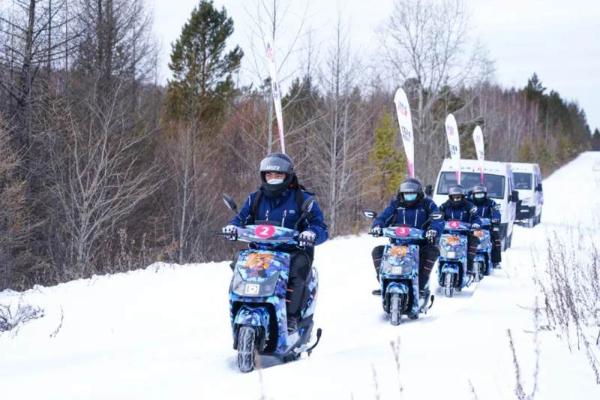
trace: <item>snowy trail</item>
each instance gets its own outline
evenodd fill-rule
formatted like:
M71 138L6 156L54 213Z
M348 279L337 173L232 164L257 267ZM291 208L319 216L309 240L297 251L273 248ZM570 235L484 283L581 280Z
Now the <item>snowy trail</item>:
M321 280L315 324L323 329L322 341L311 357L283 365L271 358L262 358L263 370L241 375L236 369L228 316L227 290L231 273L226 263L178 266L155 265L141 271L72 282L50 288L39 287L22 294L0 292L0 303L22 300L46 308L46 317L24 325L17 334L0 334L0 392L3 398L34 399L260 399L340 398L473 399L472 386L480 399L514 399L515 375L507 331L512 331L526 392L531 388L535 358L533 309L537 292L532 279L534 261L542 268L547 237L557 230L575 235L578 228L598 236L597 219L591 212L600 206L600 153L586 153L544 181L546 201L542 224L532 229L516 228L512 249L504 254L504 268L451 300L436 294L435 306L422 318L394 328L384 319L379 298L370 294L376 283L369 255L372 247L384 241L366 236L338 238L319 247L316 258ZM582 352L569 353L567 346L551 333L540 333L540 370L538 399L561 399L579 392L582 398L599 399L600 391ZM400 371L399 375L389 342L400 340ZM50 337L60 324L62 312L63 321L56 337Z

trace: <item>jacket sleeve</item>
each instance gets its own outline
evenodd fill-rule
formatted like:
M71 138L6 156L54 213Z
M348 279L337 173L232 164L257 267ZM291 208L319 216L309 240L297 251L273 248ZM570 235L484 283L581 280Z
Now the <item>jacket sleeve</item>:
M377 226L382 227L387 227L390 222L392 217L396 211L396 204L394 200L391 200L389 204L382 213L378 215L372 223L372 228Z
M492 221L497 220L499 223L501 220L501 214L498 208L498 204L492 200L490 205L491 209L491 217Z
M241 209L238 213L228 224L234 225L239 227L245 225L246 222L251 210L251 205L256 194L256 192L250 194Z
M323 244L328 238L328 228L324 220L323 214L316 200L315 201L309 214L307 218L307 224L305 224L305 230L313 231L316 235L315 245Z
M444 201L439 207L439 211L442 215L442 218L445 222L446 218L446 204Z
M429 200L429 210L430 212L427 218L431 218L432 214L436 213L440 214L440 217L436 219L431 219L428 229L433 229L437 232L438 236L442 233L445 224L443 214L433 200Z

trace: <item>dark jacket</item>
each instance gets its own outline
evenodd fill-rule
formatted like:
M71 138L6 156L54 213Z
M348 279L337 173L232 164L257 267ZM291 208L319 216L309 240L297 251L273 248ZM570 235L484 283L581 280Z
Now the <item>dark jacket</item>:
M501 214L495 201L491 199L486 197L482 202L473 202L477 209L477 213L480 218L488 218L493 222L500 223L501 219Z
M439 234L443 231L444 224L443 220L430 220L431 213L439 211L437 206L430 198L422 198L413 206L407 206L400 202L396 199L392 200L382 213L374 220L372 226L386 227L392 225L404 225L425 230L430 228L436 230Z
M262 194L259 202L257 211L254 217L254 221L269 221L279 226L283 226L287 228L294 229L297 221L300 215L295 191L301 189L286 189L280 196L272 197ZM317 202L315 201L309 214L305 221L297 228L301 232L307 230L313 231L316 235L316 240L315 244L320 244L324 242L328 239L328 233L322 212ZM248 220L257 191L250 194L238 214L229 223L236 226L241 226L249 222ZM313 195L310 192L302 191L303 199L305 200Z
M448 200L440 206L440 211L443 213L445 221L452 220L458 220L463 222L472 224L475 223L481 225L481 221L476 208L474 204L469 201L465 199L461 203L457 205L453 204L450 200Z

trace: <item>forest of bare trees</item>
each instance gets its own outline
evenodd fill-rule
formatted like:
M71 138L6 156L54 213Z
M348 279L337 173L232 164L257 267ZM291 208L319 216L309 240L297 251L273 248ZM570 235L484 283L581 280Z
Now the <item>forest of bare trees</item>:
M265 52L262 41L249 50L238 47L229 39L236 25L224 9L218 9L209 1L200 1L173 45L169 66L171 73L166 84L157 83L158 53L144 0L6 0L0 3L0 288L24 289L38 283L53 284L94 274L131 270L158 260L181 263L225 259L234 251L213 234L230 218L218 199L224 191L240 200L258 185L257 164L270 148L279 148L272 135L274 123L268 74L255 67ZM302 66L282 78L284 114L288 153L295 159L300 182L316 193L333 236L358 231L363 225L359 211L364 207L378 208L392 194L405 169L392 100L396 84L404 86L411 103L416 139L416 175L430 184L447 152L443 124L446 113L453 112L459 122L465 157L475 156L469 139L476 123L483 127L488 160L539 162L546 175L591 145L591 135L583 109L546 87L535 73L521 88L504 88L493 81L493 67L482 46L468 38L468 14L460 1L430 1L396 0L393 12L379 33L384 51L375 61L355 51L349 29L340 14L332 25L333 40L316 51L307 27L300 24L298 33L278 59L281 65L303 59ZM281 0L261 0L253 16L276 41ZM247 59L255 69L252 84L240 84L237 75ZM387 76L395 76L398 82L391 85Z

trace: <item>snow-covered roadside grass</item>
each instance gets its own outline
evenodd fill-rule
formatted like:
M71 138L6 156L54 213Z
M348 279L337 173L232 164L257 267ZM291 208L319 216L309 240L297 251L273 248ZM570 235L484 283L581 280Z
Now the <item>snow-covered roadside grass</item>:
M594 374L596 383L600 385L600 246L600 234L593 235L581 229L567 234L560 231L554 231L547 238L546 256L544 268L537 268L536 281L544 303L540 305L546 322L540 329L553 331L562 338L570 350L583 351Z

